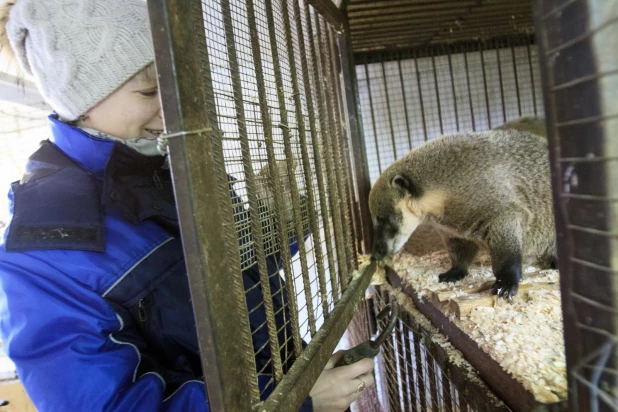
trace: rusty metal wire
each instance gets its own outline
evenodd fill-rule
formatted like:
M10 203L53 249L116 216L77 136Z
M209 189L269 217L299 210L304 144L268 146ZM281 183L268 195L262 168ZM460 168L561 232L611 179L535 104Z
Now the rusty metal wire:
M429 332L423 329L404 310L391 336L383 345L382 352L385 368L384 378L387 382L378 382L378 385L386 385L386 402L390 411L417 411L421 412L430 411L460 412L477 411L509 411L506 406L494 398L487 392L469 390L463 381L456 383L451 371L452 367L437 358L437 354ZM384 292L377 292L374 296L376 314L393 299ZM378 322L379 329L383 328L388 320ZM439 366L446 364L446 368Z
M614 97L617 92L618 66L613 58L607 58L608 45L618 36L618 13L614 5L579 0L535 2L537 28L548 119L548 140L551 148L550 159L554 171L552 184L555 200L555 210L563 304L565 308L564 322L570 409L583 411L618 410L616 398L617 364L615 353L618 334L615 327L616 305L615 222L609 217L615 215L616 194L615 183L617 150L615 144L617 106Z
M269 360L256 373L269 381L267 387L285 380L292 363L301 356L304 347L320 329L342 295L352 271L357 265L357 253L354 244L353 188L342 96L334 33L330 27L310 5L294 0L217 0L202 2L201 16L205 28L207 50L203 60L207 60L212 102L208 109L213 123L218 125L215 143L224 155L217 161L223 176L227 174L231 180L217 183L222 192L233 190L233 222L227 222L229 243L228 257L238 263L238 272L259 270L259 284L245 290L245 295L261 291L264 300L253 307L246 307L246 298L238 298L251 320L259 310L265 312L265 318L253 326L252 335L266 331L270 342L250 350L259 359L269 352ZM283 309L275 310L274 300L285 303ZM295 246L299 254L292 256L289 246ZM265 395L252 392L254 400ZM273 262L280 264L281 269L274 269Z

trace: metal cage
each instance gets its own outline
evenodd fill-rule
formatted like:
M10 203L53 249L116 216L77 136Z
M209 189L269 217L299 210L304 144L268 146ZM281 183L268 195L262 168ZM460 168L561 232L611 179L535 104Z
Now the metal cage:
M386 166L419 144L448 132L488 130L524 115L546 116L551 157L571 403L573 410L617 410L616 355L613 206L614 146L610 137L616 130L618 62L613 52L618 34L618 6L615 1L597 2L584 0L519 2L514 0L429 2L344 0L340 10L329 0L149 0L158 74L167 133L162 140L169 151L210 407L218 411L298 409L353 316L362 331L357 340L368 338L367 323L372 311L358 311L376 265L357 271L360 254L368 252L372 242L372 226L367 205L369 188ZM379 361L389 410L509 410L502 404L488 405L477 395L487 388L469 384L410 315L403 314ZM268 345L255 348L250 327L252 312L264 310L266 319L254 329L268 331ZM244 288L242 271L257 267L260 287ZM258 291L264 295L259 306L247 307L247 296ZM379 291L373 295L378 309L391 298ZM275 312L272 299L281 299L286 309ZM269 258L282 261L282 269L271 269ZM269 395L258 388L262 378L272 391ZM255 369L263 350L269 359ZM288 246L297 247L299 256L292 258ZM536 15L536 34L532 20L533 8Z
M337 32L344 20L333 3L260 0L224 0L210 1L150 0L149 4L166 133L160 145L169 152L210 408L217 411L262 410L295 410L302 403L352 318L368 284L375 264L356 272L363 231L354 188L350 148L358 144L358 132L351 132L348 113L356 109L353 101L346 102L352 89L348 75L340 75L348 66L338 59L348 40ZM243 275L249 271L260 280L253 286L247 288ZM257 343L254 334L267 331L268 343ZM356 178L365 179L364 171L357 169ZM290 248L299 250L293 259ZM283 306L277 311L275 301Z
M616 142L618 106L618 60L615 53L618 34L618 3L614 1L600 2L580 0L565 1L534 1L541 59L551 163L560 268L570 406L572 410L589 411L618 410L616 370L616 344L618 340L616 325L616 255L615 232L616 186L613 178L616 174Z

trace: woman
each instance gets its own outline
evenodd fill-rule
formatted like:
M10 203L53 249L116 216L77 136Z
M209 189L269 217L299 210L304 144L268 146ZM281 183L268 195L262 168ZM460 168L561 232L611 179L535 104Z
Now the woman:
M22 0L2 4L0 42L3 52L12 51L22 69L34 77L41 94L55 111L49 118L52 136L30 158L25 176L10 189L12 218L0 240L0 330L4 344L30 397L40 411L143 410L189 411L208 410L191 303L170 177L163 157L157 155L156 140L163 130L146 2L142 0ZM334 369L335 354L313 387L301 410L332 411L345 410L365 387L373 384L371 359ZM258 328L266 317L262 308L251 313L255 349L258 371L267 366L258 381L264 397L273 390L268 367L269 352L265 328ZM262 301L256 265L243 273L249 307ZM278 256L271 256L268 265L274 272L280 263ZM286 305L279 296L275 298L275 310ZM282 280L277 276L272 287L280 288ZM283 310L276 321L283 326Z

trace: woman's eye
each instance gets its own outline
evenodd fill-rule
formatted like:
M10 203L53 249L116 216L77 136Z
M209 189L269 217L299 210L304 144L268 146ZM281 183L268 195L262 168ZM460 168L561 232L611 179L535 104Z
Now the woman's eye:
M149 97L153 97L157 95L158 93L158 89L152 89L154 90L141 91L139 92L142 96Z

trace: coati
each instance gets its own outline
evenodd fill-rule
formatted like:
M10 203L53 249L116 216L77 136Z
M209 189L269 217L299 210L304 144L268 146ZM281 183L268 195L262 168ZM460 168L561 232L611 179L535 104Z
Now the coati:
M547 143L545 139L531 133L514 130L494 130L483 133L466 133L447 136L431 141L413 150L387 168L378 179L370 192L369 205L374 227L374 243L372 259L379 260L398 251L421 222L429 222L443 234L452 265L448 271L439 275L440 282L453 282L464 278L481 244L489 249L495 281L493 292L510 300L517 293L522 274L522 255L532 255L546 263L555 262L556 250Z
M547 135L545 119L536 117L528 116L522 116L522 117L507 123L495 128L495 130L506 130L511 129L521 131L526 131L537 135L542 137L547 138Z

